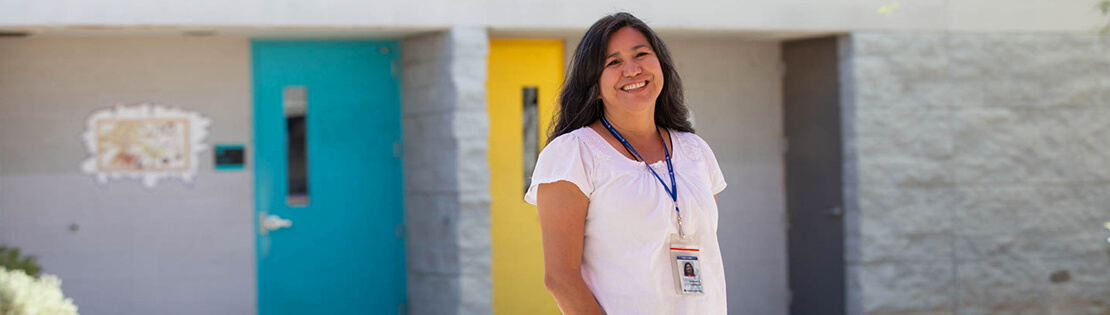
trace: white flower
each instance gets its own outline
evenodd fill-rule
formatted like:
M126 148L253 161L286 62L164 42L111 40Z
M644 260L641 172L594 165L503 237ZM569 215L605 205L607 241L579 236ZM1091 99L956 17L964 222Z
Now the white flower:
M0 315L77 315L77 308L71 299L65 297L61 290L61 280L55 276L44 274L37 279L28 275L21 270L9 270L0 266Z

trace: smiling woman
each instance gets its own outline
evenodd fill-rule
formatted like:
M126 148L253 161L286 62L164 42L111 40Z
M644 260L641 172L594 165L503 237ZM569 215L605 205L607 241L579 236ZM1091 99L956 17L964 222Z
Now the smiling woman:
M687 118L688 110L684 103L682 83L666 46L645 23L628 13L618 13L598 20L584 35L575 51L563 90L560 93L560 113L549 139L554 139L561 135L598 121L602 114L600 81L602 74L614 57L610 51L609 42L610 37L615 37L617 32L626 27L636 30L646 45L637 49L645 49L658 64L656 97L655 122L662 127L681 131L694 132Z
M599 81L599 86L603 103L615 105L611 111L622 111L627 113L640 112L647 108L653 107L655 99L660 93L665 82L659 60L643 34L639 31L630 27L623 27L612 36L607 46L607 51L613 51L606 58L606 64Z
M544 254L545 284L564 314L723 314L727 312L724 271L717 236L717 205L714 197L727 185L712 150L702 139L693 133L684 101L680 79L665 45L647 25L627 12L601 18L587 31L576 50L559 100L560 110L548 144L539 156L525 200L538 206Z

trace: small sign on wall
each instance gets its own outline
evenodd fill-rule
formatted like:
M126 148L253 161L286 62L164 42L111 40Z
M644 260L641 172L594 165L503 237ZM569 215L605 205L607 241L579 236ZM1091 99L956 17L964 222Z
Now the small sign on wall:
M245 154L244 144L214 144L215 169L221 171L230 171L241 170L244 168Z

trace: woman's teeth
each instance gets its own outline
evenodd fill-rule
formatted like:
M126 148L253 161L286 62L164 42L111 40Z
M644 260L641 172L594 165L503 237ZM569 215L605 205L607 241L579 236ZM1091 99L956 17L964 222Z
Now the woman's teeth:
M641 81L641 82L633 84L627 85L621 88L622 90L626 91L636 89L642 87L646 85L646 81Z

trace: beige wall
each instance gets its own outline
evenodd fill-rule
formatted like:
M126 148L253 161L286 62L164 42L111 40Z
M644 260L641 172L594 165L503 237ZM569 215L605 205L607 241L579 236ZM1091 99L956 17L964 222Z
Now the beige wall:
M38 0L34 1L8 1L0 4L0 27L22 27L79 30L98 30L105 26L119 26L139 30L156 29L160 26L190 28L221 26L235 28L237 32L255 32L241 27L262 27L307 28L336 32L375 28L397 30L443 29L455 25L518 29L584 29L603 14L623 10L634 12L659 30L780 31L917 30L983 31L1063 31L1086 32L1108 21L1094 10L1095 0L940 0L845 0L801 1L758 0L746 1L718 0L630 2L613 0L519 1L480 0L364 1L338 0L303 1L291 0L257 1L235 0L160 0L152 1L118 0L89 1ZM878 8L896 2L901 5L889 15L877 15Z
M728 280L729 311L733 314L787 314L787 270L783 164L780 143L782 128L782 83L778 68L780 57L779 42L753 42L706 39L694 40L670 39L666 42L671 49L684 84L687 100L693 113L697 132L712 147L729 185L718 197L720 220L718 232Z
M25 253L38 256L44 272L60 276L65 294L74 299L82 314L251 314L255 312L255 243L251 150L251 94L249 41L241 38L95 38L30 38L0 39L0 144L4 144L0 160L0 243L20 247ZM133 179L98 187L92 177L80 173L79 165L86 155L80 136L91 111L119 104L131 104L151 101L197 111L213 119L207 143L246 143L249 162L243 171L213 172L211 150L201 155L198 177L193 185L165 180L149 191Z

